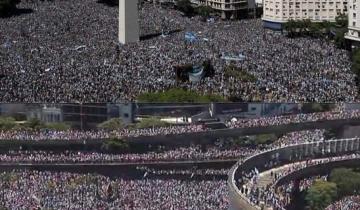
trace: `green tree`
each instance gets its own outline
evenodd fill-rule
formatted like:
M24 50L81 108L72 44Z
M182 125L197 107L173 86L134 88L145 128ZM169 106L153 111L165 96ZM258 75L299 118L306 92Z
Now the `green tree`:
M337 196L337 187L335 183L323 181L316 181L313 186L310 187L307 192L305 198L306 201L311 210L322 210L334 201L334 200Z
M102 144L101 149L105 152L117 153L121 153L128 152L130 147L129 144L129 142L123 139L122 139L113 138L106 141Z
M305 35L303 34L309 35L311 24L311 20L309 19L308 19L301 20L302 24L301 22L302 28L302 34Z
M293 37L295 33L297 25L297 22L295 20L291 19L289 21L284 24L284 28L287 32L290 37Z
M338 48L340 48L344 49L346 47L346 43L345 34L347 32L347 28L342 28L337 30L336 29L336 33L334 39L335 43Z
M14 118L12 117L0 117L0 130L9 130L15 127L16 126L16 122Z
M269 144L273 142L277 139L277 136L274 134L258 134L260 135L256 135L255 143L256 145L263 144Z
M177 88L173 88L163 92L147 93L143 93L139 95L137 99L139 102L154 103L174 103L178 102L185 103L199 103L218 102L225 101L225 99L220 96L211 94L207 95L200 95L195 92Z
M207 103L210 102L222 102L226 101L222 96L214 94L206 94L208 95L203 95L199 97L199 102Z
M234 144L234 145L239 146L250 146L250 147L262 145L267 144L269 144L275 141L275 140L279 138L274 134L259 134L261 135L248 136L244 136L236 138L235 137Z
M310 32L311 36L316 37L320 37L322 32L321 31L322 29L320 24L318 23L311 23L309 27L309 34Z
M312 23L310 19L304 19L303 21L302 19L303 25L304 27L308 29L311 25Z
M162 121L158 118L154 117L149 117L151 118L145 118L143 119L138 123L136 125L137 128L143 128L160 127L164 127L170 125L166 122Z
M334 104L322 103L304 103L302 107L302 111L306 113L321 112L329 111L334 108Z
M33 129L40 129L44 128L45 125L44 124L42 121L36 118L31 118L30 120L26 121L25 126L25 127Z
M333 25L331 22L327 21L322 21L320 24L324 34L329 34L330 32L330 30Z
M357 78L357 82L360 77L360 50L356 50L353 54L352 59L352 70L355 74L358 79ZM357 83L359 83L358 81Z
M48 129L59 131L65 131L70 129L72 127L68 124L64 123L47 123L44 127Z
M213 9L209 6L200 6L198 7L197 8L197 13L202 17L204 21L208 18L210 17L210 16L213 11Z
M337 185L338 189L338 193L340 197L354 194L354 192L359 192L360 188L360 173L355 172L351 169L343 168L338 168L340 169L335 169L331 172L330 177L330 181L335 183Z
M346 14L342 13L343 14L339 14L335 19L337 27L339 27L343 28L348 26L348 16Z
M21 2L19 1L21 0L0 0L0 17L8 16L12 14L16 9L16 5Z
M121 119L122 118L113 118L111 119L110 119L99 124L97 127L101 129L108 130L116 130L123 129L125 126Z
M300 36L303 36L305 31L305 27L306 28L304 23L306 23L302 20L298 20L296 21L297 27L297 31Z
M12 114L11 117L12 117L17 121L26 121L26 119L27 119L25 114L19 113L14 113L16 114Z
M176 5L179 10L183 12L186 16L192 16L194 13L194 9L190 1L191 0L179 0Z

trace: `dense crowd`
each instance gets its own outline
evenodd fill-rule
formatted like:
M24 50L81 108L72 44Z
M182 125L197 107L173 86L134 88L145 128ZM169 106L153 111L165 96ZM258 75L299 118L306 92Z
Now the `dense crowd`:
M278 147L283 146L308 142L320 141L324 141L324 134L325 130L307 130L305 131L291 132L284 135L277 139L271 144L259 145L256 147L245 147L233 145L222 145L216 142L214 145L208 145L205 147L198 145L194 145L187 147L179 147L175 149L158 149L158 151L151 151L144 153L136 153L114 154L95 152L86 152L80 151L76 152L72 151L57 152L47 151L9 151L4 153L0 153L0 162L5 163L142 163L168 161L188 161L192 160L196 161L207 160L233 160L247 157L260 152Z
M180 16L182 15L180 11L176 10L163 9L159 9L158 6L154 6L153 4L149 4L145 2L145 3L141 4L139 11L139 18L141 21L139 22L140 26L140 36L144 37L156 35L161 34L163 35L181 30L184 29L183 28Z
M219 20L203 22L200 17L186 18L178 11L144 4L140 10L140 29L142 36L162 32L164 35L142 40L137 43L118 45L118 8L100 4L95 0L73 1L46 1L34 0L21 2L18 8L34 10L32 12L0 20L0 101L15 102L69 102L84 101L88 102L115 101L121 99L134 100L140 93L166 90L173 87L187 88L203 94L214 93L226 97L236 97L248 101L357 101L358 96L348 52L336 48L334 44L324 40L305 37L292 39L274 31L264 30L260 19L253 20L225 21ZM214 76L205 78L196 83L188 82L176 82L174 66L188 64L198 64L210 58L215 71ZM256 78L256 81L243 81L232 74L226 73L225 68L229 62L220 57L224 53L238 56L240 54L246 57L241 61L234 61L234 65ZM194 32L196 36L195 42L191 44L185 41L185 32ZM182 32L168 33L178 29Z
M354 195L356 196L349 196L342 199L341 200L334 203L328 206L325 210L356 210L360 209L360 196L358 195Z
M204 125L191 124L189 125L179 125L163 127L157 127L138 129L125 129L109 131L103 130L95 130L87 131L75 130L59 131L46 129L38 130L27 129L21 130L0 131L0 140L33 140L37 141L42 140L86 140L97 139L124 138L144 136L152 136L163 135L178 134L199 132L208 130Z
M191 176L198 175L202 176L203 175L220 175L225 176L228 174L228 170L226 169L179 169L163 170L155 169L144 166L140 166L136 168L139 170L145 172L146 175L150 174L161 175L187 175Z
M138 129L125 129L110 131L100 130L82 131L78 130L58 131L45 129L41 130L10 130L8 131L0 130L0 140L85 140L98 139L123 138L145 136L167 135L189 133L202 132L210 130L206 125L200 124L190 124L188 125L177 125L165 127L157 127ZM348 119L359 118L360 116L360 110L349 110L347 111L339 111L319 112L303 114L288 115L284 115L268 117L252 118L231 120L226 122L227 128L244 128L282 125L296 123L312 122L326 120Z
M5 163L123 163L121 162L130 163L139 163L156 162L167 161L206 160L233 160L250 154L251 150L244 148L223 150L216 147L212 147L202 151L200 146L194 146L192 147L181 147L173 150L169 150L161 152L134 153L122 154L111 154L95 152L74 152L68 151L59 153L55 153L50 151L10 151L6 153L0 154L0 162Z
M293 163L288 165L284 169L275 171L274 169L271 170L272 182L264 187L258 187L257 185L259 178L259 172L254 169L254 170L242 177L240 183L245 183L240 187L242 195L246 197L251 203L257 206L263 205L272 207L276 210L284 210L289 201L288 197L284 197L276 192L275 183L280 179L296 171L312 166L320 164L324 164L330 162L346 160L353 159L360 159L360 153L354 153L347 155L318 159L313 159L300 162Z
M357 110L340 111L318 112L303 114L303 113L292 115L283 115L267 117L263 117L251 119L238 119L234 118L227 122L227 127L234 128L260 127L265 126L270 126L287 124L294 123L312 122L326 120L346 119L359 118L360 116L360 111L356 109Z
M277 193L281 202L285 204L285 205L290 204L290 203L292 200L293 192L295 189L295 181L291 181L290 183L286 183L280 186L276 189L276 193ZM302 192L308 189L317 181L327 181L328 177L328 175L323 175L325 176L313 176L308 178L302 179L299 181L298 186L300 188L296 189L300 192Z
M98 175L85 175L62 172L18 171L4 172L0 174L1 179L0 186L0 204L6 208L12 210L35 209L68 209L72 210L87 209L95 209L99 210L112 209L135 210L173 210L177 209L192 210L214 210L212 209L224 210L228 209L229 201L227 197L227 186L225 180L200 181L194 180L179 180L171 179L165 180L153 179L126 180L121 178L113 179Z
M323 129L316 129L314 130L306 130L288 133L282 136L273 143L272 142L271 147L282 147L288 145L305 143L307 142L324 141L325 139L325 130Z

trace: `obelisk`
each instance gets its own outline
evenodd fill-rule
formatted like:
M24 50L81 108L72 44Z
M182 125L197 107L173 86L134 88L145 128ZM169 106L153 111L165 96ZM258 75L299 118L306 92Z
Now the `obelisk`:
M133 42L138 42L139 40L139 32L138 11L138 0L119 0L119 42L123 44L125 44Z

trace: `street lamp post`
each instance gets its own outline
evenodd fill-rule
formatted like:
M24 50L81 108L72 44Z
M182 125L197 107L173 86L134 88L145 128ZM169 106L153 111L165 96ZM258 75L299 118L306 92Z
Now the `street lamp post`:
M80 120L81 122L80 121L81 125L81 129L83 132L83 104L81 101L80 106Z

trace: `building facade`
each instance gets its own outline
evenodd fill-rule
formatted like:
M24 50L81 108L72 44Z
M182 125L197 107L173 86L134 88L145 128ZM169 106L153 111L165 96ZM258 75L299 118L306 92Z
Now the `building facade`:
M348 0L348 20L349 18L348 32L345 37L346 38L352 41L355 45L359 46L360 38L360 0Z
M247 13L248 9L254 9L255 5L255 0L190 0L191 3L195 5L204 6L209 6L220 13L222 18L225 19L234 19L239 17ZM176 4L178 0L147 0L150 1L164 3L171 3Z
M27 120L34 119L32 118L38 119L45 123L56 123L63 122L63 113L61 109L61 105L57 105L35 104L30 104L26 107L27 109L26 114Z
M281 30L284 23L290 20L300 20L309 19L314 22L330 21L331 22L335 21L335 18L340 14L348 14L347 0L263 0L263 15L264 27L269 28Z

